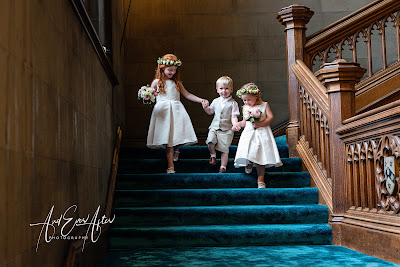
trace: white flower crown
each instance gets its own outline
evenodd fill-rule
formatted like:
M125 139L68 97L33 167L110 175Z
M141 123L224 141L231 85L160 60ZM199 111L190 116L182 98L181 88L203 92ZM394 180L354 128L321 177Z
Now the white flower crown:
M248 88L242 88L237 91L236 95L240 98L245 94L251 94L256 95L260 97L262 94L262 92L256 87L252 87Z
M157 62L159 65L176 66L178 67L182 65L182 64L181 60L177 60L177 61L169 59L166 59L158 58Z

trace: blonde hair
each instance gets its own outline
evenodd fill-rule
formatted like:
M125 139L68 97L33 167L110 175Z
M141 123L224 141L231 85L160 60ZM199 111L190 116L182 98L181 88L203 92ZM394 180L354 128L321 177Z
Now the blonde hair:
M217 88L219 84L226 84L232 87L233 87L233 80L228 76L221 76L216 82L216 84Z
M166 76L164 72L165 68L170 66L163 64L158 64L156 71L155 78L155 79L159 79L157 85L158 85L158 89L160 93L165 93L165 89L164 87L165 83L168 78ZM176 72L172 79L173 79L176 85L178 91L181 91L182 86L183 88L182 82L180 76L179 68L177 66ZM160 59L167 59L175 61L179 61L177 57L175 55L171 54L166 54Z
M261 91L255 83L248 83L244 85L239 90L239 91L242 90L243 92L243 94L250 94L249 91L249 89L255 89L259 91L260 93L258 94L251 94L253 95L257 96L257 101L256 99L255 105L260 105L264 103L261 97Z

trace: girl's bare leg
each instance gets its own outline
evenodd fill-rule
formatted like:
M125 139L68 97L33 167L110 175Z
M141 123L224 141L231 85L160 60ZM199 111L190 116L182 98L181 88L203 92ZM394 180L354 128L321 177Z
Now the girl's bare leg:
M258 182L264 182L265 169L265 165L258 165L257 163L256 168L257 170Z
M258 180L258 188L265 188L264 176L265 174L265 165L257 165L259 164L256 165Z
M173 157L174 151L174 147L167 147L166 150L166 156L168 164L168 168L172 168L173 170L174 166Z
M178 160L180 151L179 152L180 146L176 146L174 147L173 156L173 160L176 161Z

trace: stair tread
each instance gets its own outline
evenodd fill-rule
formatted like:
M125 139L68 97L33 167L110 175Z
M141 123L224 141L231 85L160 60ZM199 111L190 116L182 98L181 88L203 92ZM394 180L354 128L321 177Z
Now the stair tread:
M100 267L117 266L123 267L138 266L229 266L233 267L252 266L301 266L306 267L311 266L315 267L338 266L398 266L398 265L354 251L341 246L325 245L304 245L296 246L292 245L290 246L251 246L229 247L205 247L183 248L149 248L129 250L112 250L107 252L100 262Z
M176 188L168 189L119 189L114 192L153 192L151 193L160 192L183 192L181 193L190 192L201 193L214 192L212 191L219 192L217 191L223 192L227 191L234 192L257 192L257 194L262 194L270 192L278 192L282 193L293 192L299 192L303 191L318 192L317 188L306 187L302 188L267 188L263 189L253 188L203 188L195 189L191 188L175 189ZM281 192L285 190L287 192Z
M153 210L177 210L182 209L180 210L195 209L265 209L288 208L292 208L294 209L310 207L317 208L324 210L327 210L327 207L323 205L317 204L305 204L283 205L265 205L259 204L261 205L232 205L210 206L192 206L170 207L166 206L162 207L121 207L113 208L113 210L142 210L146 209Z
M330 226L326 223L317 223L313 224L239 224L207 225L193 225L171 226L154 226L146 227L148 226L122 227L114 227L110 230L115 231L125 231L130 230L135 231L139 230L144 231L163 231L167 230L172 231L187 231L189 232L197 230L215 229L220 230L241 230L244 228L253 230L256 229L270 229L295 230L308 229L317 227L323 229L327 229L331 230Z

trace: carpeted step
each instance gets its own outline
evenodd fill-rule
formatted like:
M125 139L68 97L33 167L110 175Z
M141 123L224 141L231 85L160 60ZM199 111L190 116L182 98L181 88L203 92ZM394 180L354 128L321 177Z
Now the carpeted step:
M325 267L329 266L333 267L337 266L383 267L392 267L398 265L354 251L344 247L328 245L304 245L302 246L253 246L231 247L202 247L180 248L158 248L126 250L114 250L108 251L98 264L97 267L105 267L116 266L121 267L142 266L206 266L253 267L268 267L291 267Z
M131 190L138 189L149 189L153 188L164 189L176 189L181 188L192 189L196 188L200 189L211 188L257 188L257 177L243 173L227 173L223 174L217 173L178 173L174 175L164 174L120 174L117 178L117 189ZM310 186L310 177L308 172L271 172L265 174L265 182L268 188L286 188L284 187L297 188L306 187Z
M122 146L120 152L120 158L133 158L156 159L165 158L165 149L151 149L147 147L143 146L142 147L136 146ZM182 159L206 159L210 157L210 153L207 146L184 146L180 148L180 153L179 157ZM281 158L289 157L288 150L288 146L285 144L278 145L278 150ZM229 158L234 158L237 150L237 146L230 146L229 153ZM217 151L217 157L220 158L220 152Z
M165 173L167 167L167 163L166 159L120 159L119 162L118 173L122 174L131 173L145 173L149 174L158 173ZM218 159L216 165L212 166L208 164L208 159L179 159L175 164L175 170L179 173L217 173L220 166L220 160ZM283 166L277 168L275 167L267 168L266 172L302 172L302 163L300 158L282 158ZM235 168L233 165L233 159L229 159L227 170L228 173L244 173L244 167L240 168ZM256 168L253 168L253 174L256 174Z
M112 227L131 226L165 226L200 225L241 224L315 224L326 223L328 218L328 210L326 206L315 204L311 205L250 205L208 206L176 207L144 207L134 208L130 207L124 208L117 208L112 211L116 217Z
M254 246L261 245L265 246L270 245L316 245L331 244L331 228L326 224L286 224L274 225L263 224L259 225L218 225L196 226L177 226L155 227L129 227L121 228L115 227L110 230L110 249L128 249L142 247L161 247L224 246L246 246L250 245Z
M205 206L228 205L278 205L301 204L318 204L318 189L314 188L284 188L280 189L270 188L265 189L249 188L236 188L234 189L162 189L140 190L116 190L114 196L114 207L129 207L180 206Z

